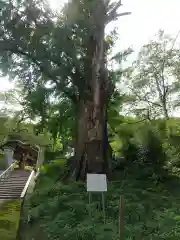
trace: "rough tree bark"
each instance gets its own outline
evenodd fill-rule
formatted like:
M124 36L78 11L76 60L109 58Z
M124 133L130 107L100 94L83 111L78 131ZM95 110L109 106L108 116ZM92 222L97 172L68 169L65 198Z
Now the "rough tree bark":
M105 132L106 122L106 112L107 108L106 103L107 89L105 85L106 81L101 76L101 71L105 70L104 51L104 42L105 20L105 11L103 1L98 1L94 10L92 14L92 24L94 28L90 30L89 41L87 47L87 54L86 59L84 65L86 69L87 75L85 81L83 92L80 97L78 123L77 140L75 148L75 157L77 164L76 180L80 179L84 180L87 172L92 173L105 173L105 168L104 164L105 160L104 150L104 139L106 138L105 134L108 134ZM100 16L102 17L100 20Z
M89 40L87 44L87 52L84 64L84 71L86 74L83 83L83 88L79 85L79 98L77 120L77 132L75 148L76 174L76 180L85 180L86 176L86 173L107 173L109 176L110 170L109 172L110 167L108 161L112 153L108 140L107 123L107 111L108 101L112 93L111 90L111 84L108 80L108 73L106 65L106 50L107 50L104 38L105 36L105 26L110 22L117 19L118 17L130 14L129 12L117 14L118 8L122 5L120 0L115 3L110 4L110 0L99 0L94 2L94 7L90 10L89 23L90 28L89 31Z
M76 171L76 180L80 179L85 181L86 173L107 173L109 176L109 168L108 159L111 155L110 146L108 142L107 123L107 108L110 91L109 92L110 87L108 79L108 72L106 67L105 40L104 42L105 30L105 25L112 20L113 20L118 16L129 14L129 13L120 14L117 15L116 11L121 4L121 0L116 3L108 15L108 8L105 0L98 0L92 12L91 21L92 28L90 30L89 41L87 45L87 56L84 64L85 72L88 72L85 80L83 91L80 95L78 116L77 117L77 136L75 149Z

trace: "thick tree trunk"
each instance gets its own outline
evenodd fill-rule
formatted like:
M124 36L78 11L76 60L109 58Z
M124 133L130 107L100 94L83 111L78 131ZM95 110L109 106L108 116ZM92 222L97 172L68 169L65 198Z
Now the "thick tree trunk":
M75 148L76 170L76 180L80 179L84 180L86 177L86 173L103 173L108 172L109 167L108 164L108 156L107 152L109 146L107 132L107 115L108 93L108 77L106 67L106 58L104 42L105 20L106 17L104 1L99 0L92 11L91 23L92 27L89 32L89 40L87 44L87 51L86 58L84 63L85 77L83 84L83 92L80 92L80 96L77 129L77 139Z
M76 169L76 180L80 179L84 180L86 176L86 173L104 173L108 171L108 156L107 152L108 146L107 134L106 127L107 129L106 116L106 104L101 104L103 105L96 106L91 102L87 101L80 104L80 109L78 121L78 129L75 149Z

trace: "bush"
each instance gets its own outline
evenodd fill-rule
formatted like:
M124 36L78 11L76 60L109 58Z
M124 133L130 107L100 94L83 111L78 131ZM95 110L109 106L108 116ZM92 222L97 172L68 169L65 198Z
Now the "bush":
M132 178L110 183L108 187L108 191L105 195L106 203L106 224L103 223L103 214L101 210L100 198L100 194L93 194L90 209L88 203L88 197L84 183L70 182L66 185L59 182L53 183L49 177L41 176L41 184L37 186L30 200L30 206L29 213L31 216L31 221L25 229L26 233L30 239L38 240L40 236L44 239L51 240L61 239L64 240L84 240L118 239L119 197L124 194L125 202L125 239L137 240L141 239L145 240L168 239L177 240L180 236L180 197L177 197L175 193L169 191L162 185L157 185L149 179L146 181L139 181ZM91 208L91 216L88 214Z
M88 197L86 193L85 185L81 183L72 182L68 186L57 182L55 186L52 182L46 182L46 184L35 190L31 199L31 230L38 225L42 231L48 238L46 239L57 239L61 236L62 239L69 239L67 240L76 239L102 239L102 232L103 234L103 239L116 239L117 233L117 226L113 224L113 222L108 219L105 225L103 223L103 217L102 212L97 210L97 206L99 203L96 196L90 208L96 211L92 211L92 220L89 216L88 210ZM31 231L31 238L37 239L36 233Z
M99 194L93 194L92 204L88 206L88 197L85 184L71 181L66 184L62 183L60 180L67 170L67 166L73 165L64 160L57 160L43 166L34 191L30 199L29 213L31 217L31 222L24 224L24 228L26 238L37 240L41 238L49 240L54 240L58 239L65 240L93 240L119 239L118 228L119 224L118 220L119 216L119 199L122 194L125 199L124 212L125 234L124 239L135 240L156 240L163 239L176 240L180 239L180 196L178 191L178 187L180 183L179 178L169 179L168 183L160 183L159 176L164 175L164 168L172 155L167 151L170 138L167 132L164 132L166 125L162 122L158 124L142 124L131 131L129 128L126 136L124 127L124 136L121 140L121 147L119 155L124 157L126 162L124 165L125 171L116 171L112 176L116 175L116 182L109 183L106 197L106 224L103 223L103 215ZM119 133L119 139L123 136ZM177 173L179 169L174 169ZM91 216L89 213L91 209Z
M122 140L122 147L120 151L120 155L124 157L126 164L123 164L128 172L137 171L137 175L139 175L139 178L143 177L151 176L155 174L160 176L165 174L164 167L167 161L167 156L165 150L163 146L164 142L160 132L157 127L146 123L146 124L140 126L135 128L130 135L128 128L128 134ZM125 132L125 129L122 130Z
M166 160L166 154L163 148L163 142L159 135L158 136L158 131L152 128L147 128L146 126L146 130L144 129L142 137L140 141L141 141L141 147L139 147L139 159L143 165L144 164L147 167L151 167L154 173L160 173L164 166L165 166Z
M41 169L40 174L42 176L48 177L54 180L55 181L59 180L62 176L63 178L64 172L65 174L67 164L67 160L65 159L60 159L58 160L54 160L52 161L48 164L44 164Z

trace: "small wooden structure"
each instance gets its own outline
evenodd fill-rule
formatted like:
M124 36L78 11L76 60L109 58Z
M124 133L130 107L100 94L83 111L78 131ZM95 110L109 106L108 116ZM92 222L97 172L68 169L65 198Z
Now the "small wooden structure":
M4 152L8 150L9 152L12 151L12 156L9 157L10 158L11 158L8 162L8 159L7 159L8 165L10 165L14 159L18 161L20 166L25 165L30 166L37 169L39 168L43 161L42 148L39 146L30 144L19 140L14 140L14 139L12 140L8 140L2 145L0 147ZM7 155L6 152L5 155ZM6 156L7 158L9 156Z

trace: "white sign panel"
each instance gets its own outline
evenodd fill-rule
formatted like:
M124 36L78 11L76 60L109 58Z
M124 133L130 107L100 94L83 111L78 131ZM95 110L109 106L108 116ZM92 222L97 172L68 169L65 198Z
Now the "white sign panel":
M106 192L107 190L107 181L106 174L87 174L87 192Z

